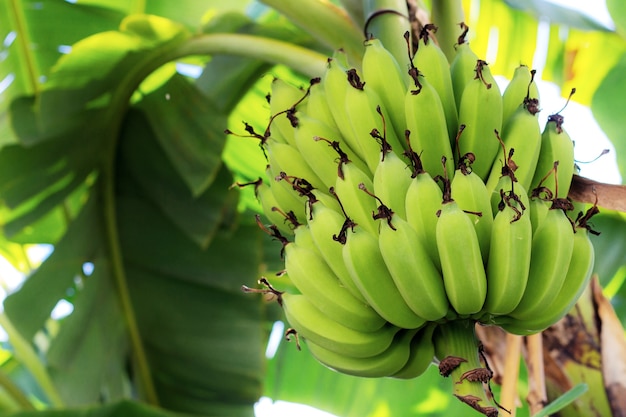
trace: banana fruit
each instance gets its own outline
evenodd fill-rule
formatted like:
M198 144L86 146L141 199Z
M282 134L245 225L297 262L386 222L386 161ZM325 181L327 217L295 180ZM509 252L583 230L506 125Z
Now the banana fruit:
M262 136L246 123L247 136L258 139L269 166L253 184L268 225L256 223L280 244L285 266L283 276L294 290L278 291L263 279L264 289L244 288L279 300L288 324L318 361L336 371L356 376L406 379L420 376L433 363L438 363L441 373L455 377L455 396L484 414L494 415L482 387L491 377L488 369L481 368L473 325L497 325L514 334L531 334L549 327L570 310L590 280L594 259L589 220L599 209L574 214L567 196L574 172L573 143L563 128L563 115L553 113L541 133L537 119L539 93L532 70L521 64L502 95L486 62L476 55L465 40L465 25L450 65L435 40L434 26L428 24L415 46L407 42L407 68L403 68L379 40L371 37L365 41L362 62L349 61L342 50L330 57L325 73L305 90L278 80L273 82L268 123Z

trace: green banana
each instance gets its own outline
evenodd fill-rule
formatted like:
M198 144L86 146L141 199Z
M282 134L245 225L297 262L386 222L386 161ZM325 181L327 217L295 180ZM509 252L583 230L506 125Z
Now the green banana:
M487 267L487 295L483 310L494 315L500 315L509 313L515 309L523 296L528 279L531 258L532 228L528 206L523 203L522 199L518 193L526 193L518 184L515 190L500 191L501 195L500 209L494 218Z
M534 79L535 70L530 70L528 66L522 64L515 69L513 77L505 89L502 96L503 104L503 126L505 126L510 118L515 112L526 97L528 97L539 100L539 91Z
M403 330L397 333L390 347L383 352L377 355L365 358L356 358L340 353L335 352L311 341L307 341L307 346L315 358L321 363L334 370L345 374L362 377L376 378L389 376L397 372L402 369L410 358L410 354L411 342L417 330Z
M368 169L366 164L342 141L340 133L324 124L320 121L312 118L305 114L299 115L299 123L295 130L295 139L298 151L311 169L313 169L324 185L323 190L328 190L328 188L335 185L337 174L337 153L333 147L333 140L336 144L334 146L340 146L350 160L361 169Z
M542 331L554 324L564 317L574 306L588 285L591 278L594 262L594 249L589 237L587 228L580 226L574 236L573 252L565 280L556 298L544 312L533 319L521 320L514 319L506 316L496 319L497 323L510 333L528 335Z
M363 332L344 326L320 311L306 295L283 293L280 299L289 325L296 330L298 334L307 340L334 352L353 357L364 358L377 355L388 349L399 329L390 325L386 325L373 332Z
M373 189L373 185L368 175L357 167L351 161L340 161L339 166L340 176L337 177L336 184L334 190L339 199L342 203L347 216L369 232L376 235L378 234L378 226L371 214L376 208L376 202L370 197L362 191L360 185L368 189Z
M386 125L390 118L380 98L374 89L361 80L356 70L352 68L347 71L349 86L343 99L346 107L346 122L352 126L352 137L346 139L351 148L364 160L372 172L374 172L380 160L379 144L373 138L373 131L383 135L392 148L399 150L404 147L396 136L394 129L388 129Z
M499 88L485 61L478 60L475 67L475 76L464 88L459 109L459 125L465 125L463 140L459 142L459 155L472 153L476 156L473 165L473 170L484 182L487 178L498 152L498 143L493 136L494 130L500 131L502 126L502 99Z
M444 182L443 200L439 217L436 228L436 241L441 263L445 288L450 303L459 315L469 315L479 312L483 306L487 290L487 282L480 249L480 244L473 224L468 216L451 197L449 180L445 177Z
M567 197L575 169L574 154L574 144L567 132L561 127L565 118L557 113L549 116L543 132L541 135L541 144L535 174L532 181L533 187L538 186L543 177L551 170L555 161L559 162L558 173L554 176L550 176L543 181L543 185L548 188L559 198L563 198Z
M447 313L449 306L441 274L431 259L417 234L407 222L381 204L378 209L381 222L378 243L384 261L398 289L407 305L419 316L428 321L435 321L444 317Z
M335 119L329 105L327 94L324 87L324 81L319 81L321 82L312 83L309 89L309 94L304 108L300 113L304 113L310 118L314 119L336 132L340 132L339 128L336 123ZM334 138L335 140L339 140L339 138ZM323 135L319 134L317 135L321 136Z
M381 200L387 202L388 206L399 216L406 220L405 201L405 195L412 181L408 165L387 145L385 140L382 138L382 153L381 160L373 175L373 191Z
M437 183L428 172L424 171L419 155L411 149L406 153L412 163L412 180L406 193L405 204L407 221L416 232L422 244L428 252L431 259L438 268L441 269L439 254L437 247L433 242L436 242L436 225L438 220L437 213L441 207L442 195L442 191Z
M296 111L296 105L299 104L305 95L305 91L294 86L280 79L275 78L272 83L271 89L270 110L272 116L268 129L271 137L275 138L280 142L288 144L295 147L295 144L292 121L290 119Z
M283 235L293 235L293 230L285 220L285 217L279 212L287 213L290 211L281 205L276 198L271 187L270 187L260 178L255 183L255 194L259 202L260 202L263 212L270 224L275 224Z
M328 107L335 121L335 123L343 138L347 141L353 137L352 128L349 123L346 123L347 117L345 102L345 97L349 87L347 80L346 72L348 68L348 62L347 57L344 51L339 48L328 61L328 66L322 78L322 84L327 100ZM359 153L359 147L353 147L354 144L349 143L355 152Z
M407 129L410 133L409 141L412 149L420 153L423 168L433 176L445 174L443 170L447 170L446 175L451 178L453 173L453 166L444 167L440 164L442 156L451 161L453 156L448 133L443 105L437 92L431 84L416 68L412 66L410 73L413 78L416 89L411 89L406 93L404 102L405 106Z
M322 190L327 190L328 188L306 161L301 153L299 152L297 147L275 141L270 138L266 143L267 153L270 167L270 171L275 178L279 178L284 176L280 173L284 173L288 176L302 178L309 182L315 188Z
M411 329L422 327L425 323L425 319L415 314L404 301L402 296L387 268L380 250L377 236L372 234L360 227L356 227L350 231L347 231L346 242L343 248L343 256L346 266L350 272L355 283L372 308L382 317L392 324L402 328Z
M534 234L532 243L530 269L526 290L519 304L509 315L517 320L532 320L542 316L551 308L551 304L556 298L564 282L568 270L563 265L569 265L573 253L574 235L572 225L564 211L554 202L541 225Z
M457 111L460 109L462 94L466 86L474 77L476 64L479 59L477 55L473 51L465 38L469 29L464 23L459 23L463 32L459 37L456 46L455 56L450 64L450 72Z
M454 96L452 80L450 73L450 65L444 53L439 46L430 39L430 32L436 32L437 28L434 24L426 24L421 31L417 50L414 57L413 61L415 65L433 87L440 99L445 117L445 121L447 136L450 142L453 140L456 134L459 121L458 117L456 104Z
M366 301L352 279L351 275L347 269L343 260L341 243L338 237L343 226L345 219L343 215L323 204L315 203L312 206L312 212L308 224L315 245L326 262L336 275L343 286L351 292L354 297L366 304Z
M368 84L379 96L383 107L387 109L390 117L389 122L394 127L395 134L398 138L402 138L404 133L406 122L403 104L398 98L403 96L408 87L407 78L402 72L398 63L391 53L384 47L379 39L372 38L367 40L365 44L365 51L362 64L364 78Z
M518 181L526 190L530 190L533 177L539 156L539 151L541 147L541 132L538 122L537 113L539 110L537 101L526 98L506 124L502 133L502 139L507 148L515 150L517 168L515 174ZM497 159L493 164L489 177L486 183L488 189L493 190L496 185L501 174L501 163Z
M490 199L490 194L480 177L471 170L471 158L473 154L462 156L451 184L451 198L457 203L461 210L466 211L475 229L478 239L480 247L480 251L485 266L490 253L489 248L492 234L493 214Z
M435 358L435 347L432 339L433 333L436 328L436 324L429 324L418 331L411 341L409 358L403 368L391 375L392 378L399 379L411 379L422 375L433 362Z
M356 330L366 332L374 331L382 327L385 322L378 314L366 304L356 298L345 288L317 250L307 226L299 226L295 232L295 242L284 243L285 268L287 275L300 292L310 300L313 305L338 323ZM304 243L303 239L309 240L309 244ZM310 279L313 271L315 279Z

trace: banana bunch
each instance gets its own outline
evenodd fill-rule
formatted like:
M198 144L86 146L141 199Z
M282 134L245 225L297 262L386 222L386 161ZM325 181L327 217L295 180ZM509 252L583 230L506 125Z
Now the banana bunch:
M247 130L259 139L268 162L267 178L254 183L269 226L258 220L260 226L282 245L286 273L298 293L279 292L270 286L258 291L275 295L289 323L320 362L340 372L360 376L410 378L420 375L435 358L435 347L448 345L436 339L456 334L447 327L459 322L501 326L512 333L527 334L547 328L569 310L590 278L593 262L588 221L598 208L575 210L566 195L575 170L572 142L563 127L563 116L552 114L542 132L538 123L539 98L533 70L520 65L504 92L500 92L487 63L476 56L465 42L457 45L457 55L450 64L429 36L430 26L423 31L416 53L409 52L410 67L406 72L378 39L367 39L361 68L350 67L342 50L329 57L326 72L302 90L275 79L271 94L271 121L263 135Z

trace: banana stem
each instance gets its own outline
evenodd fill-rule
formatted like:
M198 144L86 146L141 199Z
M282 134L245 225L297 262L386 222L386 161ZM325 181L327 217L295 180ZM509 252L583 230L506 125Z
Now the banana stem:
M438 28L436 35L437 41L440 47L446 56L451 63L455 55L455 45L461 32L459 28L459 23L464 22L465 17L462 2L461 0L432 0L431 20Z
M515 417L516 413L516 409L517 391L522 343L522 337L520 336L506 333L506 353L505 360L502 383L502 387L499 401L501 406L505 409L510 410L510 417Z
M531 415L538 413L542 409L547 402L547 395L545 381L545 376L543 354L543 337L542 333L538 333L526 337L527 353L528 358L527 363L529 378L529 391L527 400L529 404Z
M463 402L482 414L491 417L495 417L499 414L497 408L493 407L487 397L485 385L491 378L491 371L483 366L480 360L479 349L479 343L475 331L475 322L458 320L449 322L438 327L439 334L436 339L437 356L440 360L440 373L444 376L450 376L453 382L453 395Z
M364 0L365 31L367 36L371 35L375 38L379 39L388 51L389 50L403 70L409 68L409 60L407 46L404 36L404 32L412 33L406 0Z

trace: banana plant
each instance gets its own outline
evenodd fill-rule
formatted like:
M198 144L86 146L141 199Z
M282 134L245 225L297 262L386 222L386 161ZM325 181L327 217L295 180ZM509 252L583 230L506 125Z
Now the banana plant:
M263 355L271 323L284 317L278 304L241 292L241 286L255 287L258 277L281 271L280 247L259 229L253 215L263 211L256 197L258 180L268 181L265 155L259 148L271 111L266 98L275 77L305 90L311 79L323 76L334 51L344 49L347 65L362 71L365 35L373 34L408 68L405 42L397 34L432 21L441 22L436 38L450 60L454 52L449 40L459 38L458 22L466 15L472 49L481 57L492 51L490 66L493 73L509 77L520 61L533 62L539 16L551 18L548 60L541 76L568 91L575 85L579 91L574 99L592 106L595 116L615 144L619 168L625 173L622 133L615 114L621 106L624 17L619 1L608 1L617 31L547 2L480 1L480 13L471 15L471 3L431 1L430 9L417 2L345 0L337 4L313 0L294 2L231 2L230 8L211 1L176 6L150 2L34 2L14 0L0 4L5 63L0 70L0 194L2 198L2 254L28 278L6 298L0 324L9 337L2 347L0 409L9 416L98 415L109 416L211 415L252 416L254 403L261 395L311 404L343 416L403 415L411 408L424 415L465 414L468 406L442 393L453 390L451 381L441 379L433 365L419 378L406 380L356 378L332 372L290 344L281 343L275 356L267 362ZM611 291L619 317L624 259L619 251L624 205L623 188L580 180L576 181L580 201L597 204L606 213L594 218L605 235L594 240L600 282ZM41 243L55 245L52 254L39 265L33 265L25 250ZM50 317L59 300L70 301L74 311L62 320ZM497 53L488 43L490 30L499 33ZM557 397L568 387L554 385L549 399ZM275 277L271 283L288 287L287 277Z

